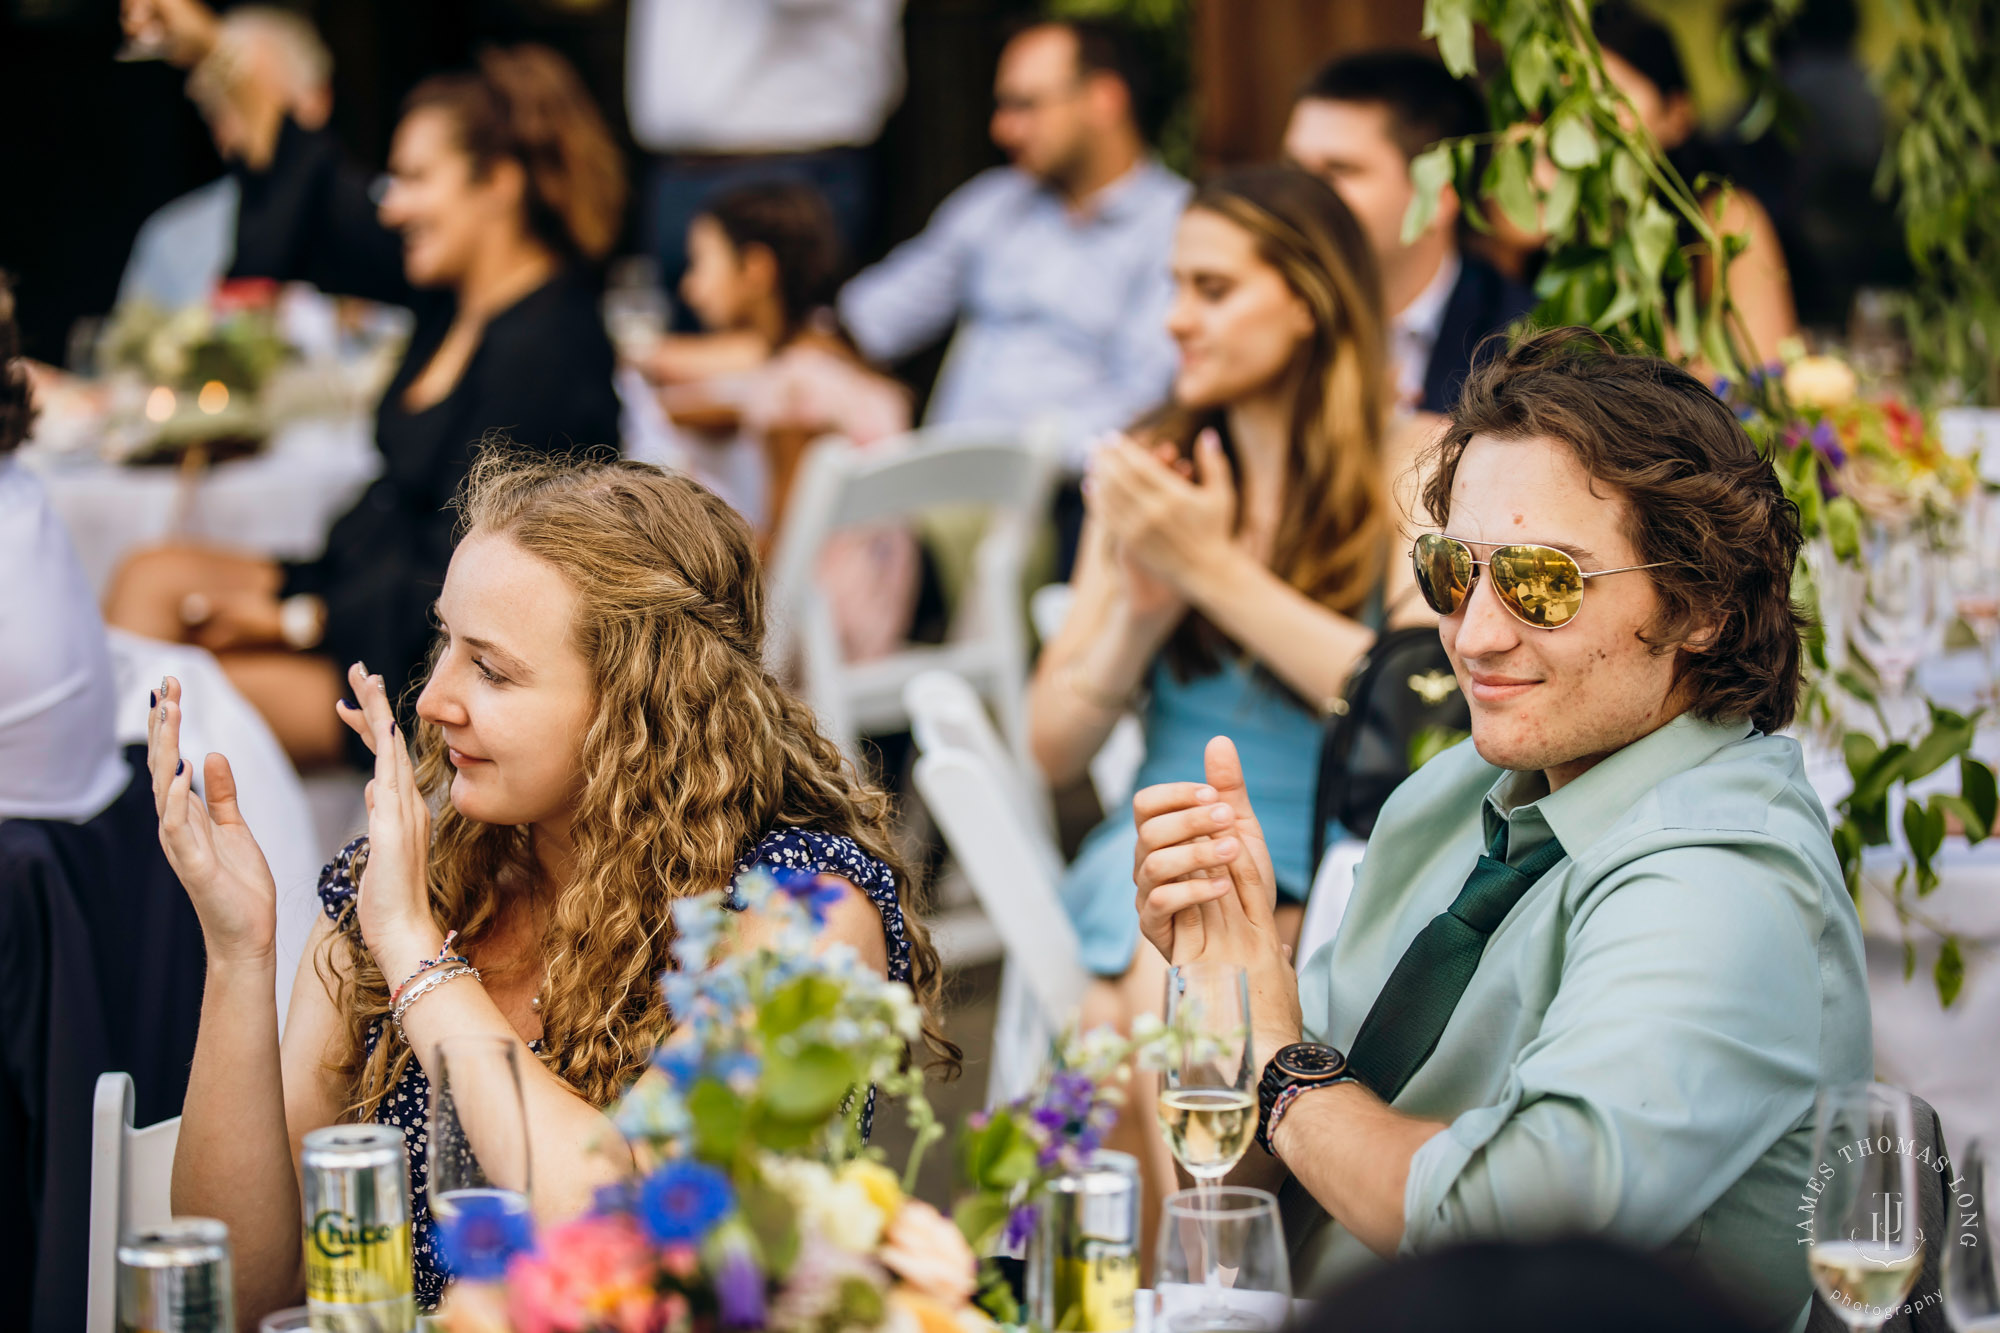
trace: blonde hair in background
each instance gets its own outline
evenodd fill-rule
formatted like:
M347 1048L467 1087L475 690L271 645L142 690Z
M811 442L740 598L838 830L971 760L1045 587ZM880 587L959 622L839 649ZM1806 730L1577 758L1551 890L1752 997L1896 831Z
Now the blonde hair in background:
M749 528L722 500L684 476L631 461L548 458L489 446L476 461L458 504L465 534L502 534L561 572L579 594L573 640L592 672L596 703L581 749L582 786L572 827L576 872L574 882L555 887L543 948L548 973L541 995L544 1064L593 1105L605 1107L628 1088L672 1026L656 977L670 968L671 904L679 898L727 886L739 857L770 830L783 826L847 836L894 870L912 954L911 983L926 1014L926 1040L941 1064L955 1070L959 1054L935 1029L942 969L910 895L911 880L891 844L889 798L866 785L818 729L809 709L764 669L762 577ZM435 808L429 897L435 918L458 928L462 945L474 947L494 928L505 895L528 890L538 874L527 829L473 822L444 799L453 775L439 727L423 723L416 732L417 776ZM345 1075L350 1112L367 1119L400 1078L412 1052L386 1026L372 1055L364 1055L367 1033L388 1014L390 983L367 955L351 910L337 925L352 952L339 974L346 1022Z
M1389 400L1385 321L1378 273L1365 236L1339 196L1320 179L1291 166L1257 166L1223 172L1200 187L1189 206L1225 218L1250 234L1263 261L1271 265L1312 312L1314 330L1290 372L1293 397L1281 517L1271 567L1287 583L1323 605L1350 615L1359 612L1380 578L1392 527L1382 443ZM1170 660L1186 674L1212 669L1221 634L1192 614L1170 644ZM1189 451L1200 428L1224 425L1221 412L1198 413L1171 405L1144 427Z

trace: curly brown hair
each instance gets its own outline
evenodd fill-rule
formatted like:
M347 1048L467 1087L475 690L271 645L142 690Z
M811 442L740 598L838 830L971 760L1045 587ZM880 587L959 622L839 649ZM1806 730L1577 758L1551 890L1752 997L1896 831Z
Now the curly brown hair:
M526 43L509 48L489 48L480 54L476 71L436 75L419 84L404 101L404 114L427 108L441 109L455 121L459 142L472 161L475 177L482 179L496 161L512 158L526 174L525 208L530 232L561 255L598 261L608 255L621 228L627 188L623 159L602 114L573 67L561 55L542 45Z
M1475 434L1505 440L1549 437L1570 446L1588 475L1622 499L1639 562L1662 566L1648 572L1661 598L1660 615L1641 636L1658 653L1677 651L1676 683L1692 713L1712 721L1747 719L1767 734L1790 723L1801 695L1802 634L1810 624L1791 598L1791 581L1802 543L1798 511L1732 411L1694 375L1658 357L1621 353L1607 338L1586 328L1549 329L1503 347L1499 334L1482 347L1444 434L1432 450L1422 498L1433 523L1446 526L1457 463Z
M737 860L769 831L784 826L847 836L893 871L912 953L911 984L926 1015L925 1036L938 1064L955 1073L960 1054L936 1029L942 967L910 895L912 879L892 845L888 797L864 783L800 701L763 666L764 605L754 539L745 522L721 499L684 476L629 460L532 456L490 446L477 458L457 502L464 533L503 534L562 573L580 595L573 639L592 672L596 708L581 745L581 788L574 818L575 878L557 887L542 945L547 971L541 1007L544 1064L596 1107L607 1106L629 1087L673 1025L656 978L671 967L672 902L729 884ZM453 774L440 728L426 722L415 734L418 779L434 807L429 898L436 918L457 925L460 942L474 947L495 929L506 887L533 884L538 873L527 829L479 823L457 812L445 798ZM340 985L347 1040L335 1071L346 1079L350 1112L367 1118L399 1080L412 1052L390 1028L367 1053L367 1035L390 1011L390 984L368 954L351 911L337 925L348 956L321 959Z

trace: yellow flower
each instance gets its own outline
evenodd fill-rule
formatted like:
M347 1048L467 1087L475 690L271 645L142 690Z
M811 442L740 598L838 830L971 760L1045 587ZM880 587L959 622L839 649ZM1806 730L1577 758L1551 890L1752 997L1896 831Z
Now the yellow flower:
M1800 408L1830 408L1842 406L1854 399L1858 388L1855 373L1845 362L1831 356L1807 356L1794 361L1787 367L1784 378L1785 393L1794 406Z
M838 1178L842 1185L852 1184L859 1187L873 1205L880 1210L885 1219L894 1217L903 1204L903 1195L896 1175L881 1163L866 1159L856 1159L841 1167Z

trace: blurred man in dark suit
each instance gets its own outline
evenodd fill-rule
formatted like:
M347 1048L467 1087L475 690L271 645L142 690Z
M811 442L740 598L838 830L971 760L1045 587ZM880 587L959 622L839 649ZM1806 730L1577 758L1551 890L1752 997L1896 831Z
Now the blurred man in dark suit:
M1408 51L1375 51L1343 57L1325 66L1306 84L1292 110L1284 141L1286 157L1327 180L1341 195L1367 232L1381 269L1386 310L1390 312L1390 351L1398 398L1404 405L1432 412L1448 411L1466 377L1474 350L1484 337L1511 324L1534 305L1529 292L1459 246L1461 207L1456 191L1447 184L1429 225L1406 243L1402 236L1403 221L1414 193L1408 170L1412 160L1437 141L1485 132L1488 122L1479 92L1430 58Z

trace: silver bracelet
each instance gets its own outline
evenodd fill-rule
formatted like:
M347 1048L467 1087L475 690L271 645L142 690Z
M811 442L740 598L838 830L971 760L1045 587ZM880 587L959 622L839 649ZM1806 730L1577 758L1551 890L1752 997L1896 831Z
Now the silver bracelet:
M476 967L466 964L442 968L419 980L406 992L392 1010L390 1017L401 1034L403 1018L416 1001L429 991L460 976L470 976L476 980L482 979L481 974Z
M309 594L298 594L281 600L279 607L280 635L285 644L296 651L308 651L318 646L323 639L325 624L325 604L319 597Z

